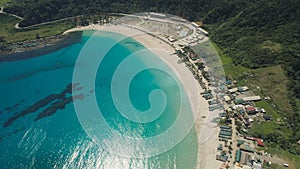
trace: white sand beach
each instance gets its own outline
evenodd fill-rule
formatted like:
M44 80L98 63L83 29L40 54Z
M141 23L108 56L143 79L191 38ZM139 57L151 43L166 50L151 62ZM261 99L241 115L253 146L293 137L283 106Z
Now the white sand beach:
M175 49L171 46L165 42L150 35L135 29L124 26L118 25L101 26L99 25L89 25L91 26L80 27L74 28L66 31L65 33L76 31L91 30L98 30L121 33L136 40L149 49L161 49L165 52L154 51L154 53L162 59L166 63L171 67L178 76L182 84L190 99L190 101L196 114L198 115L195 125L197 131L198 141L198 157L197 168L202 169L215 168L219 168L222 163L215 160L215 155L217 150L218 140L218 131L215 127L207 123L209 121L208 117L209 115L208 104L206 100L199 95L203 90L199 84L193 76L191 72L184 63L179 63L177 62L179 58L175 54ZM206 127L205 131L202 130Z

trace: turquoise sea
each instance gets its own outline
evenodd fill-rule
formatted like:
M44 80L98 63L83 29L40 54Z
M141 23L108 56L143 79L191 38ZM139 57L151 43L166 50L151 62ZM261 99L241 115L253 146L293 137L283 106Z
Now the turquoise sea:
M187 169L196 167L198 150L196 132L193 126L189 128L192 117L192 112L183 90L180 83L173 74L171 69L156 56L135 40L120 34L115 33L84 31L81 41L51 53L24 60L5 62L0 62L0 168L103 168L112 169L171 168ZM143 70L129 78L130 70L135 68ZM93 107L92 100L96 103L97 111ZM153 65L158 66L166 71L156 69ZM91 73L94 65L96 71Z

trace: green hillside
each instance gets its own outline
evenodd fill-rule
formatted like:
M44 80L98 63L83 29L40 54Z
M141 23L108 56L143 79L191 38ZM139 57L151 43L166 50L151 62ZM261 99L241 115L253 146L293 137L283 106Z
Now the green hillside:
M295 142L300 139L300 56L300 0L209 0L211 1L203 0L80 0L11 0L13 2L6 4L4 11L18 15L24 18L21 22L19 26L26 26L45 22L72 16L83 15L91 15L115 12L128 13L151 11L174 14L191 21L204 21L204 28L210 32L210 37L219 48L219 52L222 53L226 74L238 80L248 80L253 86L257 85L261 87L264 93L257 93L271 96L277 106L277 110L273 110L269 103L264 102L258 103L266 106L274 115L286 120L283 127L273 124L277 130L271 139L278 140L277 144L295 154L300 154L300 148ZM255 78L251 78L244 76L244 72L251 73ZM255 130L254 134L261 135L260 130ZM3 28L3 34L6 34Z

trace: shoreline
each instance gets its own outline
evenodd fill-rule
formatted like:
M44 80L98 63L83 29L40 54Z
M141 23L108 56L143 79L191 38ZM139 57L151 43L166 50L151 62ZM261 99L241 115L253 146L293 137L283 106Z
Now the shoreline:
M176 62L180 59L175 53L176 51L174 47L167 43L162 39L155 37L154 36L133 28L125 26L117 25L104 26L96 25L90 25L83 27L79 27L68 30L63 34L66 34L72 32L89 30L113 32L122 34L127 36L139 42L145 47L149 49L153 52L164 62L171 68L178 77L184 89L188 96L193 110L196 115L197 119L195 121L194 126L197 132L198 151L198 155L196 165L197 169L216 168L220 167L220 162L216 161L214 157L217 152L216 150L216 146L218 142L218 132L215 128L208 125L207 118L200 118L204 116L208 117L210 112L208 108L209 106L206 100L200 96L200 93L204 91L187 66L183 63ZM213 128L213 131L204 142L202 136L203 132L207 131L207 127L209 128ZM154 51L150 49L159 49L165 52ZM210 154L209 156L203 156L204 152ZM195 98L200 99L195 101ZM166 56L166 52L168 53Z
M41 55L47 54L60 49L66 47L75 43L80 42L81 38L81 32L72 32L72 33L65 35L59 35L54 37L50 37L43 39L40 40L42 44L38 44L33 46L29 46L32 44L36 44L38 42L32 41L28 41L11 44L10 43L11 50L4 53L3 54L1 50L0 59L0 63L3 62L17 61L37 57Z
M176 51L174 47L173 47L163 39L155 37L156 36L143 32L143 31L125 26L117 25L102 26L100 25L88 25L90 26L79 27L73 28L66 31L60 36L64 37L54 43L47 46L37 46L37 48L9 54L5 55L0 55L0 62L11 61L15 61L37 57L43 54L46 54L70 45L75 43L81 40L82 31L94 30L95 31L103 31L119 33L127 36L141 43L144 47L149 49L153 52L151 49L157 49L164 50L163 54L159 52L154 52L157 56L171 68L177 76L181 83L186 93L189 98L194 114L197 114L197 118L195 121L194 126L197 132L198 154L196 164L196 168L202 168L200 169L209 168L217 168L221 165L213 158L209 158L208 156L203 156L204 152L211 154L215 152L217 143L217 131L213 132L211 136L204 142L202 142L200 136L207 124L206 119L202 116L209 116L208 104L206 100L199 95L203 90L198 82L194 77L192 73L185 63L178 63L179 57L175 53ZM66 37L70 37L66 39ZM168 53L166 56L166 52Z

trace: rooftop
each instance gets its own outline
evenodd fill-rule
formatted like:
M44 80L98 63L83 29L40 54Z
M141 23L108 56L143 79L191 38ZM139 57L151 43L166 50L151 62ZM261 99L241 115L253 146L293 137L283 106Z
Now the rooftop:
M259 96L251 96L247 97L245 97L244 96L243 101L257 101L261 100L261 97Z
M252 106L248 106L247 108L246 106L247 111L256 111L256 108Z

